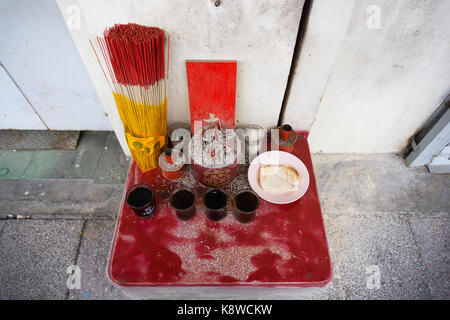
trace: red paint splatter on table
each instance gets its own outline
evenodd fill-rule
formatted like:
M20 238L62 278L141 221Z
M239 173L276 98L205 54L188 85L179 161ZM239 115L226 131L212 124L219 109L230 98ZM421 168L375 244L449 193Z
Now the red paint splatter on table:
M122 204L108 265L109 277L116 283L123 286L267 286L323 286L331 279L331 266L319 201L308 145L305 136L299 136L294 152L305 164L310 174L310 185L305 195L300 199L290 204L282 205L272 204L262 200L255 220L249 224L242 224L233 218L231 204L228 209L230 213L224 220L216 222L206 218L200 198L207 188L199 185L192 180L190 169L185 170L185 178L175 182L165 180L158 168L144 175L140 174L135 164L131 164L125 190L135 183L146 183L153 187L158 210L154 217L146 219L136 217L126 204ZM168 195L174 190L187 183L192 184L197 193L197 215L191 220L185 221L178 220L169 205ZM243 177L234 181L224 189L229 192L248 186L247 180ZM246 174L246 170L241 170L241 175Z

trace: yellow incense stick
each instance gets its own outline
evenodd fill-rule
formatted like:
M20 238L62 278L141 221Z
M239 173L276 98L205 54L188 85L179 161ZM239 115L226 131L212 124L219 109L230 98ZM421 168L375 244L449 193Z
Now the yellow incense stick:
M113 92L114 98L116 102L120 117L124 125L127 141L133 158L139 167L143 172L151 170L158 166L158 158L162 149L166 146L167 124L167 99L166 97L160 105L150 105L134 101L125 95Z

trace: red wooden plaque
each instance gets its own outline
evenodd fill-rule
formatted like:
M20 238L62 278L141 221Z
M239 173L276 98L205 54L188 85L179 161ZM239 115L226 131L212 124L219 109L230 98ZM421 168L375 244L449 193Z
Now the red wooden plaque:
M217 118L220 120L220 125L224 128L234 128L235 122L235 107L236 85L236 61L186 61L187 78L188 86L191 123L192 132L194 129L194 120L200 120L202 121Z

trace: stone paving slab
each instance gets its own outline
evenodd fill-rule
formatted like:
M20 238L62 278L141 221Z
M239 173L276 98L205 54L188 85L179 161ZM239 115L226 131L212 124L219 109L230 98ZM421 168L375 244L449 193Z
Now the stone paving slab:
M126 180L129 165L130 161L124 154L115 134L114 133L110 133L107 140L105 149L102 154L97 167L94 178L95 183L110 184L124 184Z
M334 262L341 277L346 299L428 299L432 297L426 278L425 271L416 242L408 223L403 216L391 214L382 216L349 216L327 217L327 230L331 245L335 250ZM380 280L379 287L376 280L378 274Z
M317 293L321 291L321 288L267 288L261 287L257 288L253 287L178 287L143 287L131 288L127 287L122 289L124 293L129 299L138 300L198 300L287 300L300 300L317 299ZM325 298L323 295L322 299L336 299L336 297Z
M107 279L106 272L106 266L115 225L115 220L87 220L83 233L78 258L76 264L80 267L82 276L81 289L70 290L68 299L77 300L84 300L88 299L92 300L105 299L127 299L127 297Z
M345 297L341 282L341 278L334 263L334 259L332 258L333 271L332 278L329 283L325 286L320 288L313 288L309 289L310 293L307 297L307 299L314 300L341 300ZM289 296L285 298L289 299Z
M320 300L340 300L345 299L345 293L341 275L338 269L338 267L336 255L340 248L335 247L336 244L331 240L329 232L328 232L330 220L323 217L324 225L328 244L330 257L332 265L332 278L329 284L325 287L321 288L310 297L311 299Z
M431 216L447 216L450 211L449 198L446 190L450 190L450 180L448 175L431 174L424 168L407 168L401 156L394 154L313 154L312 158L323 212L329 214L345 214L362 213L366 214L379 213L394 213L415 214Z
M1 234L3 229L5 224L6 224L6 220L0 220L0 236Z
M117 215L123 191L123 186L116 184L112 185L100 184L94 184L92 180L82 179L57 179L13 180L0 180L0 218L4 218L9 214L28 216L35 218L62 218L66 219L87 218L115 218Z
M42 150L36 151L30 164L24 174L24 178L29 179L89 179L93 178L100 158L104 149L109 132L83 132L76 150L66 150L62 151L52 150Z
M21 179L23 176L25 171L32 160L33 155L35 151L20 151L4 150L0 150L0 179Z
M422 219L414 218L409 219L409 220L422 256L426 271L429 280L432 293L434 298L439 299L450 299L450 218L424 218Z
M45 220L41 221L23 220L8 220L0 237L0 299L65 299L68 292L66 282L69 275L65 273L69 265L73 265L76 257L83 221L55 221Z

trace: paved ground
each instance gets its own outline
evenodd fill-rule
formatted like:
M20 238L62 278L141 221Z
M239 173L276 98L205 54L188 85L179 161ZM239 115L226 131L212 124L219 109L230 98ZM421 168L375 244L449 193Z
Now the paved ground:
M0 299L127 299L123 293L108 282L105 275L106 262L128 163L112 133L84 132L76 151L0 151ZM334 272L333 280L324 288L291 290L288 294L276 292L260 294L256 298L276 299L295 298L327 299L450 299L449 237L450 223L449 175L429 174L425 168L406 168L401 158L393 154L375 155L313 155L313 159L330 247ZM68 290L66 283L68 278L67 267L77 264L82 272L81 289ZM9 216L21 219L5 219Z

